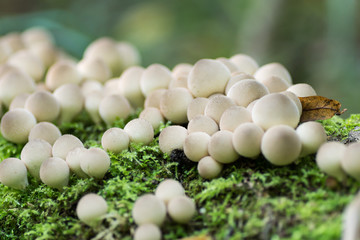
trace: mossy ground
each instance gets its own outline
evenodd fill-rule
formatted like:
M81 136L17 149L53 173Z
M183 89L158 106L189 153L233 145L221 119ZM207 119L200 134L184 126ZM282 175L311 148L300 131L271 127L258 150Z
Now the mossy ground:
M0 185L0 239L132 239L132 233L136 227L131 216L131 209L138 196L154 191L159 182L167 178L173 178L181 181L188 195L196 201L198 213L190 223L185 225L176 224L168 219L162 228L164 239L178 239L183 237L205 235L218 239L338 239L341 235L342 213L344 208L352 199L359 188L360 184L350 178L340 184L320 171L317 167L313 156L308 156L289 166L275 167L262 158L254 160L240 159L234 164L225 167L221 177L210 181L202 179L197 173L196 165L185 160L181 152L174 152L170 157L160 152L157 137L149 146L131 145L130 149L120 154L110 154L112 165L104 180L82 179L72 176L68 186L62 192L48 187L29 176L30 186L24 191L19 191ZM104 218L101 225L95 228L91 228L81 223L76 217L75 210L79 198L89 192L98 193L106 199L109 206L109 213ZM81 116L76 123L61 125L62 132L77 135L88 146L100 146L101 134L105 131L105 126L92 126L86 116ZM350 131L360 124L360 115L353 115L346 120L336 117L322 122L328 134L337 139L346 139ZM0 160L9 157L18 157L22 147L8 142L0 136ZM115 126L124 127L124 121L117 121Z

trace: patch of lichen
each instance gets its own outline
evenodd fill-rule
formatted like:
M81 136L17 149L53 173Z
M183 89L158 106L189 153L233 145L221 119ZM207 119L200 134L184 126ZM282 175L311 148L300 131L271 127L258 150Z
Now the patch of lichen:
M240 159L234 164L226 166L220 177L213 180L204 180L198 175L195 164L188 162L181 152L175 152L170 156L160 152L157 137L149 146L131 144L129 150L118 154L109 153L112 165L103 180L82 179L72 176L68 187L61 191L50 188L30 177L30 186L23 192L0 185L0 239L132 239L132 234L136 226L131 216L131 209L138 196L154 191L159 182L167 178L174 178L181 181L188 195L194 199L199 212L189 224L179 225L168 219L162 228L164 239L177 239L182 237L206 234L219 239L339 239L341 234L341 221L343 209L351 200L359 188L360 184L350 178L341 184L318 170L313 156L306 157L289 166L275 167L261 157L257 159ZM81 196L89 192L95 192L104 197L109 205L109 212L98 227L94 228L87 227L78 220L75 213L76 205ZM73 123L60 126L62 132L74 134L84 141L86 146L100 146L101 135L107 126L102 125L92 126L88 119L81 119ZM328 134L342 139L360 123L360 115L353 115L348 119L343 120L337 117L322 122ZM9 143L0 136L0 159L12 156L19 156L22 146ZM113 125L123 127L126 121L119 120Z

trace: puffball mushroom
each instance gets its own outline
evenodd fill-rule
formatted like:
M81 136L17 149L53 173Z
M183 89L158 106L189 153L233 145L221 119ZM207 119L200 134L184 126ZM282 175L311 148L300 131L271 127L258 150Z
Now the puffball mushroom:
M103 83L110 79L112 75L111 71L109 67L102 59L98 58L84 58L77 64L77 68L83 78L88 79L92 79L97 81Z
M207 98L197 97L199 98L195 98L188 104L187 111L187 115L188 121L190 121L194 118L199 115L204 115L204 113L206 106L210 100Z
M295 96L302 97L315 96L317 95L313 87L308 84L304 83L298 83L300 84L295 84L291 86L287 89L287 91L292 92L295 94L297 95Z
M146 108L140 113L139 118L145 119L146 120L150 122L154 130L160 127L161 123L165 123L164 118L161 112L158 108L151 107L147 107L149 108Z
M27 99L30 95L29 93L24 93L17 95L11 102L9 108L9 110L12 110L16 108L25 108L25 103Z
M123 151L123 150L127 150L129 146L130 139L128 135L124 130L120 128L115 127L109 129L105 131L101 139L101 144L103 148L107 151L110 151L114 153L119 153Z
M248 122L240 125L236 128L233 134L232 140L233 146L236 152L241 156L249 158L255 158L260 155L261 151L261 141L264 133L263 129L254 123L250 122Z
M170 121L176 124L180 124L187 123L187 108L189 104L192 100L193 98L190 92L185 88L173 88L175 89L170 89L165 92L162 96L160 100L160 110L163 116Z
M38 123L31 128L28 138L28 141L31 141L37 139L41 139L46 141L52 145L53 145L56 140L61 136L61 132L60 132L59 128L52 123L48 122L42 122Z
M329 175L334 177L340 181L344 180L346 178L346 174L343 169L341 165L341 160L343 157L345 153L346 149L345 145L339 142L326 142L320 146L316 155L316 162L321 171L322 171Z
M44 140L40 139L36 139L26 143L21 152L21 156L20 157L26 166L29 172L34 178L39 179L40 179L40 168L42 163L47 159L51 157L52 157L52 147L49 143Z
M131 111L131 107L127 99L123 96L119 94L112 94L104 97L101 101L99 107L99 113L101 117L105 122L106 124L111 125L117 118L121 119L125 119L130 115Z
M248 74L253 74L259 67L258 63L251 57L247 55L243 54L236 54L230 58L230 61L234 63L238 67L239 71L241 71Z
M57 100L60 105L61 112L59 118L60 118L60 122L71 122L72 119L78 114L82 111L84 103L84 98L81 92L81 90L79 86L75 84L65 84L57 88L53 93L53 95Z
M262 138L261 145L261 151L265 158L271 163L278 166L288 165L295 161L299 157L301 150L301 142L300 138L296 133L294 129L286 125L278 125L270 128L265 132Z
M194 97L208 97L215 93L224 93L226 85L230 78L231 74L227 67L219 61L210 59L202 59L197 61L193 67L189 74L188 81L188 87L190 91Z
M0 162L0 182L6 186L17 189L22 190L26 188L28 186L27 171L25 164L20 159L14 158L7 158Z
M123 41L115 43L120 56L121 62L121 70L123 70L135 65L140 65L141 61L141 56L139 52L135 46L128 42Z
M228 69L231 73L239 71L239 69L237 65L229 60L229 59L222 57L218 58L216 60L224 64Z
M125 70L121 75L119 79L118 85L119 93L126 97L132 106L134 108L143 107L144 105L145 98L141 90L140 85L140 80L142 75L144 71L144 68L138 66L134 66Z
M132 216L136 224L140 225L147 224L154 224L158 226L161 226L165 220L166 214L166 207L163 201L161 200L153 194L145 194L138 198L135 202L132 211Z
M35 45L41 43L53 44L54 42L53 36L52 35L47 29L39 27L32 27L28 29L21 33L21 38L24 43L27 47L32 47L30 46Z
M60 137L54 142L52 150L52 155L55 157L61 158L65 160L68 153L69 152L74 149L78 147L84 147L83 144L80 139L79 140L76 136L68 134L65 134Z
M5 63L8 58L11 54L11 49L9 45L4 42L0 41L0 64L1 64Z
M356 179L356 180L360 181L360 142L355 142L357 143L352 143L347 146L343 153L343 155L341 158L341 166L344 171L349 175Z
M26 100L24 107L28 110L33 113L38 122L47 121L51 122L55 120L56 120L60 113L60 105L56 98L49 92L45 91L41 90L43 91L39 91L35 92L29 96Z
M97 124L100 123L102 118L101 117L99 111L100 104L103 98L104 98L104 94L103 91L95 90L97 91L92 91L92 92L86 95L84 95L85 97L85 103L84 105L85 109L89 115L93 122Z
M249 80L253 79L254 81L254 77L251 75L250 75L243 73L238 73L240 74L232 75L226 86L225 90L225 94L227 95L231 87L237 83L243 80Z
M246 107L253 101L257 99L259 99L268 94L269 94L269 90L267 89L265 85L257 81L250 79L246 79L236 83L230 88L228 93L227 94L228 97L234 101L237 105L241 106Z
M41 164L40 171L40 177L41 181L50 187L62 190L63 187L68 185L69 177L70 172L69 167L63 158L56 157L52 157L47 159Z
M199 162L197 168L198 171L200 176L203 178L207 179L211 179L215 178L220 175L221 172L223 167L223 164L218 162L210 156L207 156L199 160Z
M102 149L98 148L90 148L84 153L84 157L80 160L80 166L83 171L84 172L91 177L93 177L97 179L102 179L108 170L110 166L110 158L108 154Z
M300 138L302 145L301 157L302 156L303 156L316 153L320 146L327 141L327 136L324 128L320 123L312 121L311 121L300 124L297 128L296 132Z
M153 224L143 224L141 225L135 229L134 236L134 240L161 240L162 236L161 230L160 229L157 225Z
M187 84L188 77L187 75L183 75L181 76L177 76L173 78L169 84L168 89L178 88L179 87L188 89Z
M272 93L285 91L290 87L290 83L283 79L283 78L276 76L269 76L264 78L258 81L264 84L271 94Z
M184 153L188 159L194 162L198 162L202 158L209 155L208 150L208 144L211 138L207 133L203 132L193 132L188 135L185 139L183 146Z
M177 149L183 149L183 145L186 137L187 137L187 129L181 126L173 125L174 126L169 126L163 129L160 134L159 137L159 144L160 150L164 153L171 154L172 150Z
M153 107L160 109L160 102L162 95L168 90L164 89L157 89L150 93L146 98L144 104L144 108Z
M219 123L220 121L221 116L225 110L233 106L235 106L235 102L230 98L226 96L219 94L220 95L213 96L210 98L208 103L205 108L204 113L206 116L210 117L216 121L216 123Z
M1 40L6 43L6 44L10 46L12 53L14 53L19 50L23 49L25 46L20 33L16 32L12 32L3 36Z
M62 60L64 61L59 61L53 64L49 69L46 75L45 83L47 88L52 91L59 88L61 86L65 84L78 84L82 81L82 77L79 71L77 70L76 65L69 61L66 61Z
M119 93L118 87L119 83L119 78L113 78L108 80L104 83L104 87L103 89L104 95L120 94Z
M124 130L129 136L131 142L137 143L141 143L145 145L149 144L152 141L154 137L154 130L150 122L144 119L138 118L139 119L134 119L130 121L125 125Z
M101 196L94 193L89 193L83 196L82 196L77 205L76 209L76 213L79 219L86 224L93 227L97 225L100 221L101 217L102 217L106 214L108 210L108 206L105 199Z
M68 153L65 160L69 167L71 171L81 178L87 178L88 176L81 168L80 163L82 159L87 157L86 153L87 153L88 150L86 148L82 147L77 147L68 152Z
M189 222L192 219L196 212L196 207L194 201L190 198L186 196L176 196L170 200L167 206L167 210L170 216L174 221L178 223L185 224Z
M292 80L291 76L288 71L283 65L279 63L273 62L274 63L269 63L264 65L257 69L257 71L253 74L255 78L256 79L260 81L270 76L274 76L282 78L287 81L290 85L292 84Z
M99 92L103 92L104 87L103 87L102 83L96 80L86 80L82 82L81 87L81 91L83 95L85 98L90 94L95 91Z
M248 122L252 122L251 113L250 111L243 107L239 106L233 106L225 110L221 116L219 126L220 126L220 130L227 130L233 132L236 128L238 126L244 123Z
M347 205L343 213L342 230L342 240L353 240L358 239L360 238L359 227L360 223L359 214L358 214L360 210L360 193L358 192L351 202Z
M144 96L148 96L149 94L155 90L160 89L167 89L170 82L173 78L173 77L170 70L164 66L160 64L153 64L149 66L148 66L143 73L140 80L140 86L141 90L144 95Z
M211 136L219 130L218 124L210 117L202 115L199 115L195 117L188 123L187 130L190 135L190 133L199 132L204 132Z
M182 196L185 195L185 191L183 187L179 181L172 179L166 179L160 183L157 187L155 191L155 196L161 200L167 205L172 199L178 196Z
M285 95L291 99L295 104L298 110L300 117L302 113L302 105L298 97L293 93L289 91L284 91L280 93L284 95Z
M175 78L179 76L188 76L188 75L192 69L193 66L191 64L187 63L180 63L176 65L175 65L173 69L172 70L172 74Z
M36 119L32 113L25 109L17 108L18 109L11 110L4 114L1 120L1 132L3 137L7 140L16 143L21 144L27 142L30 131L36 123Z
M232 140L233 134L232 132L224 130L221 130L212 135L209 142L208 149L210 156L220 163L226 164L231 163L237 160L239 156L238 155L233 146Z
M273 126L282 124L287 125L294 128L298 125L300 119L300 115L297 107L293 101L288 97L282 94L278 93L273 93L263 97L256 102L252 110L252 121L261 127L266 130Z
M38 42L40 43L37 43L28 47L30 52L34 55L39 59L40 59L45 69L49 68L50 66L54 64L57 59L58 55L58 49L56 49L56 47L49 43L42 42Z

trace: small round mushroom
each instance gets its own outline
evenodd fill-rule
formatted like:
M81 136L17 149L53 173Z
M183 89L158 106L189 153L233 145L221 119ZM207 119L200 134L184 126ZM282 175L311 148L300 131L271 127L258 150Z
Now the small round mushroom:
M192 219L196 212L196 207L194 201L190 198L186 196L176 196L169 201L167 208L168 212L170 216L174 221L178 223L185 224L189 222Z
M199 162L197 168L199 174L202 178L209 179L209 180L215 178L219 176L222 170L223 166L223 164L218 162L210 156L207 156L199 160Z
M209 99L207 98L197 97L199 98L195 98L188 104L187 111L187 115L188 121L190 121L194 118L199 115L204 115L205 108L209 101Z
M302 147L301 156L305 156L309 154L313 154L316 153L320 146L327 141L327 136L324 128L320 123L312 121L311 121L300 124L297 128L296 132L300 138L302 145Z
M25 109L17 108L18 109L11 110L4 114L1 120L1 132L3 137L7 140L16 143L21 144L27 142L30 131L36 123L36 119L32 113Z
M98 91L93 91L85 96L85 100L84 107L86 111L89 115L93 122L96 124L100 123L102 119L99 112L99 107L101 102L104 97L104 95L103 91L100 91L96 90Z
M81 178L87 178L88 176L81 168L80 164L81 160L82 159L87 157L86 153L87 153L88 150L86 148L82 147L75 147L77 148L70 150L66 156L66 162L68 165L71 171Z
M166 91L166 89L157 89L150 93L146 98L144 104L144 108L153 107L160 109L160 101L162 96Z
M220 126L220 130L227 130L232 132L240 125L247 122L252 122L251 113L250 111L243 107L239 106L232 106L223 112L222 117L221 115L219 126Z
M141 56L139 52L135 46L128 42L123 41L115 43L120 56L121 62L121 70L123 70L136 65L140 65L141 61Z
M37 91L30 95L27 99L25 103L25 109L26 109L33 113L38 122L47 121L51 122L55 120L59 116L60 112L60 105L57 100L50 92L44 91Z
M0 162L0 182L6 186L16 189L22 190L26 188L28 186L27 171L25 164L20 159L14 158L7 158Z
M81 87L81 91L83 95L85 98L90 94L95 91L96 92L103 92L104 87L103 86L99 81L95 80L86 80L82 82Z
M9 110L12 110L18 108L25 108L25 103L27 99L31 94L27 93L23 93L18 95L11 101L10 107L9 105Z
M345 150L341 159L341 164L342 168L346 173L354 178L359 181L360 181L360 142L355 142L357 143L352 143L347 146Z
M162 238L162 234L160 229L157 225L153 224L143 224L141 225L135 229L134 236L134 240L161 240Z
M130 140L128 135L124 130L120 128L115 127L107 130L106 130L101 139L101 144L103 148L107 151L110 151L116 154L128 149Z
M185 139L183 147L184 151L184 153L188 159L192 161L197 162L204 157L209 155L208 150L208 144L211 138L207 133L203 132L193 132L188 135Z
M165 220L166 214L166 207L163 201L161 200L153 194L145 194L138 198L135 202L132 211L132 216L136 224L140 225L147 224L154 224L158 226L161 226Z
M49 43L41 42L40 42L33 45L29 46L29 51L39 59L40 59L45 69L49 68L50 66L54 64L57 59L58 55L58 49L53 45Z
M102 217L106 214L108 210L108 206L105 199L101 196L94 193L88 193L81 198L77 204L76 211L76 213L79 219L86 224L93 227L97 225L100 221L101 217Z
M282 78L287 81L290 85L292 84L292 80L291 76L288 71L283 65L279 63L273 62L274 63L269 63L264 65L257 69L257 70L254 74L255 79L256 79L260 81L271 76L276 76Z
M98 148L91 148L84 152L84 157L80 159L80 166L83 171L84 172L91 177L93 177L97 179L102 179L108 170L110 166L110 158L108 154L102 149Z
M137 109L135 108L143 107L145 99L140 87L140 80L142 75L144 71L144 68L138 66L134 66L125 70L120 77L118 87L120 95L121 94L128 99L133 108Z
M80 139L79 140L76 136L69 134L65 134L60 137L54 142L52 150L52 155L55 157L61 158L65 160L68 153L69 152L74 149L78 147L84 147L83 144Z
M45 83L47 88L53 91L61 86L65 84L78 84L82 81L82 77L79 71L77 70L76 65L69 61L59 61L55 63L49 68L49 69L46 75Z
M11 47L11 49L12 53L13 53L19 50L24 49L25 46L20 33L16 32L11 32L3 36L1 40Z
M191 71L193 66L191 64L185 63L180 63L176 65L175 65L173 69L172 70L172 74L175 78L179 76L188 76L190 72Z
M315 96L317 95L313 87L308 84L304 83L301 83L290 86L287 90L287 91L294 93L297 97L302 97Z
M204 132L211 136L219 130L218 124L210 117L202 115L199 115L195 117L188 123L187 130L190 135L190 133L199 132Z
M169 84L168 89L178 88L179 87L188 89L187 85L188 77L187 75L179 75L181 76L177 76L173 78Z
M97 81L103 83L110 79L112 75L111 71L109 67L102 59L98 58L84 58L77 64L77 68L80 73L84 79L92 79Z
M208 146L208 151L211 157L215 159L217 161L221 163L226 164L231 163L237 160L239 156L235 150L233 146L232 140L233 134L232 132L224 130L221 130L212 135Z
M316 162L321 171L322 171L329 175L334 177L340 181L344 180L346 178L346 174L343 169L341 165L341 162L344 156L346 150L346 146L343 144L339 142L326 142L320 146L316 155Z
M265 158L274 165L281 166L290 164L296 160L300 156L301 148L301 141L299 137L294 129L286 125L278 125L270 128L265 132L262 138L261 145L261 151Z
M231 74L227 67L219 61L210 59L202 59L197 61L193 67L189 74L188 81L188 87L190 91L194 97L208 97L215 93L224 93L226 85L230 78Z
M125 119L130 115L131 111L131 107L127 99L123 96L119 94L111 94L113 95L108 95L103 98L100 103L99 108L99 113L101 117L105 122L106 124L110 125L114 123L117 118L120 119Z
M154 130L150 122L144 119L138 118L139 119L134 119L130 121L126 124L124 128L125 132L129 135L130 141L136 143L141 143L145 145L149 144L154 138Z
M68 166L64 159L57 157L52 157L47 159L41 164L40 171L40 177L41 181L50 187L52 187L61 190L63 189L63 187L68 185L70 171Z
M60 132L59 128L52 123L48 122L42 122L38 123L31 128L28 138L28 141L31 141L37 139L41 139L46 141L52 145L53 145L56 140L61 136L61 132Z
M153 128L153 129L157 129L160 127L161 123L164 123L165 121L163 116L161 112L158 108L151 107L147 107L149 108L146 108L140 113L139 118L140 118L144 119L150 122Z
M113 78L108 80L107 80L104 85L103 91L106 96L115 94L119 94L119 88L118 90L119 82L119 78Z
M237 83L243 80L249 80L253 79L254 81L254 77L251 75L247 75L249 74L243 73L241 71L241 73L234 75L232 75L226 86L225 93L227 95L231 87Z
M2 41L0 41L0 64L1 64L5 63L10 55L11 55L12 51L9 45L6 43Z
M298 110L300 117L302 113L302 105L298 97L293 93L288 91L285 91L280 93L290 98L295 104Z
M216 60L224 64L228 69L231 73L236 72L240 71L239 70L238 66L234 63L228 59L223 57L219 57L221 58L217 58Z
M250 56L243 54L236 54L230 58L230 61L237 65L237 67L240 69L238 70L248 74L253 74L259 67L258 63L252 58Z
M246 123L244 123L240 125L235 129L232 140L235 151L241 156L249 158L255 158L260 155L261 151L261 141L264 133L263 129L254 123L250 122Z
M167 89L169 84L173 78L173 77L170 70L166 67L160 64L153 64L149 66L148 66L143 73L140 80L140 86L141 90L144 95L144 96L148 96L149 94L155 90L160 89Z
M52 147L49 143L44 140L40 139L36 139L26 143L21 152L21 160L23 161L27 168L29 172L34 178L39 179L40 179L40 168L42 163L47 159L51 157L52 157Z
M268 76L258 81L260 82L266 86L270 93L272 93L286 91L290 86L289 82L280 77L276 76Z
M183 149L183 145L185 140L187 136L187 129L181 126L173 125L174 126L169 126L163 129L160 134L159 137L159 144L160 150L164 153L171 154L172 150L177 149Z
M33 45L38 45L36 44L42 43L53 44L54 42L53 36L52 35L47 29L40 27L31 27L26 30L21 34L21 38L26 46L29 47Z
M257 81L250 79L246 79L236 83L230 88L228 93L227 96L233 100L237 105L241 106L246 107L253 101L257 99L261 98L266 95L270 93L269 92L265 85Z
M173 179L166 179L160 183L157 187L155 191L155 196L159 198L161 200L167 205L169 201L178 196L182 196L185 195L185 191L183 187L180 182Z
M205 110L204 112L206 116L210 117L215 120L217 124L220 122L221 115L222 115L225 110L233 106L235 106L235 102L230 98L226 96L222 95L218 94L220 95L213 96L210 98L208 103L205 108Z

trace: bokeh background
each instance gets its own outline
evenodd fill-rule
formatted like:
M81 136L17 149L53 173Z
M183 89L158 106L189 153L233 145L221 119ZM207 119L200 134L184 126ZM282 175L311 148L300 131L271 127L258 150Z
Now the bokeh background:
M89 43L99 37L108 36L118 40L131 42L138 48L142 56L142 65L146 67L153 63L161 63L171 68L176 64L182 62L194 63L201 58L229 57L237 53L244 53L253 57L260 65L272 62L280 62L288 68L295 83L305 82L311 84L320 95L339 100L348 111L345 117L352 113L360 113L360 21L359 17L360 3L355 0L307 0L297 1L275 0L228 0L224 1L202 0L175 0L171 1L159 0L147 1L140 0L0 0L0 35L15 31L22 31L33 26L44 26L55 36L56 44L77 58L81 58L84 50Z

